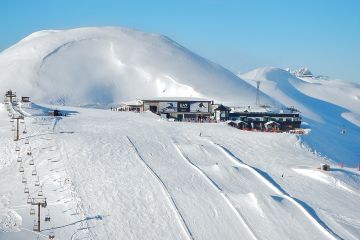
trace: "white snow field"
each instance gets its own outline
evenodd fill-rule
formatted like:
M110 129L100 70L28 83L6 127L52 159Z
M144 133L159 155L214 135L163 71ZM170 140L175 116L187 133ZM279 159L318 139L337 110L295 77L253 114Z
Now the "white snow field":
M360 161L360 84L313 78L298 78L284 70L276 68L262 68L237 76L224 68L197 55L164 36L122 28L104 27L41 31L32 34L0 54L0 93L12 89L20 96L29 96L33 103L29 105L9 106L0 103L0 240L46 239L53 233L56 239L165 239L207 240L238 239L342 239L351 240L360 239L360 172L355 168ZM190 123L168 122L149 112L140 113L118 112L85 107L105 107L141 97L202 97L233 106L254 105L256 93L255 86L257 80L261 81L261 102L265 104L293 106L302 111L304 118L303 127L311 129L308 134L300 136L283 133L268 133L241 131L222 123ZM41 234L33 231L35 215L30 215L29 198L37 197L41 191L47 199L48 206L41 209ZM11 113L24 115L26 123L20 123L20 142L14 142L13 124L8 115L8 106ZM66 117L48 117L49 108L57 108L66 113ZM324 163L331 164L331 171L321 171L317 168ZM44 221L45 216L50 216L50 221ZM342 162L346 167L337 167Z
M10 89L17 85L16 93L33 97L33 100L49 103L72 105L79 105L100 106L132 100L137 98L158 96L171 97L207 97L233 103L242 102L246 104L252 103L255 90L251 85L239 79L236 75L224 68L201 57L181 46L167 37L157 34L140 32L135 30L117 27L107 27L97 28L81 28L61 31L57 30L51 30L36 32L30 35L11 47L0 53L0 89Z
M282 69L270 67L264 67L239 75L251 84L256 85L256 81L261 81L260 85L261 91L287 106L294 106L302 112L304 116L304 122L308 125L302 125L312 129L311 134L303 136L303 141L316 151L326 156L339 163L354 167L360 163L360 85L355 83L347 82L336 80L330 80L311 78L298 78L286 71ZM344 128L345 134L341 133Z
M31 108L24 108L25 112L32 113L33 117L25 117L26 134L21 134L19 145L31 196L36 195L40 187L33 187L32 166L28 165L29 158L25 153L30 145L44 194L48 199L49 206L42 211L50 213L51 221L45 224L39 239L45 239L51 228L57 239L277 239L360 239L360 210L357 206L360 200L360 174L354 169L333 167L330 172L322 172L316 168L322 163L329 163L327 159L313 154L295 135L241 131L220 123L187 123L167 122L148 112L143 113L115 112L106 110L64 107L62 111L67 111L67 117L57 117L41 116L43 107L33 104ZM37 239L37 233L31 232L34 217L29 215L29 207L26 203L27 195L23 193L22 175L18 172L19 165L6 108L2 105L0 113L1 129L2 162L1 169L0 196L7 199L7 208L22 221L22 225L10 232L0 232L0 239ZM27 136L30 141L28 145L24 143Z

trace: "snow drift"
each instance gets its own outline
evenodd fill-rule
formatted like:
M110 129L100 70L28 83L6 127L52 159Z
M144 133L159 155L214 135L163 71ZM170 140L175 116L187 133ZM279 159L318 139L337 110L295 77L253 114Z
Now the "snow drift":
M205 97L230 103L245 104L253 103L255 98L255 89L250 85L226 69L195 54L165 36L117 27L104 27L100 28L82 28L60 31L53 30L36 32L25 38L0 54L0 89L14 89L20 94L31 96L38 101L50 103L72 105L106 105L134 99L141 97L177 96L190 97Z

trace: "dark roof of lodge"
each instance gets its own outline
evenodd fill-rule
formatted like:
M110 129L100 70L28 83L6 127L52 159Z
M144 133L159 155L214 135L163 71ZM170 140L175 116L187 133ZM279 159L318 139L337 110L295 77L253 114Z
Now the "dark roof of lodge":
M229 116L238 117L242 116L249 117L263 117L267 116L272 117L299 117L300 115L300 113L285 113L267 112L232 112L234 113L229 113Z
M230 111L231 109L230 108L225 106L221 104L222 105L220 105L214 110L217 111Z
M138 100L149 102L169 102L173 101L176 102L180 101L197 102L212 102L212 100L207 99L203 98L193 97L155 97L151 98L143 98Z

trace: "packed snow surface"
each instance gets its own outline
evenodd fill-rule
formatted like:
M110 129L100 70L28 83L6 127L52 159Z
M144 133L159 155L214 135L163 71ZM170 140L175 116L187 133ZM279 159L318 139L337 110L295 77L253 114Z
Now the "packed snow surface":
M332 167L331 172L322 172L316 168L322 163L331 163L326 159L314 154L294 135L240 131L221 123L188 123L168 122L151 113L133 113L94 109L64 107L67 117L45 117L46 107L33 104L31 108L23 107L21 111L32 113L32 117L26 117L21 129L26 127L27 133L21 135L21 141L16 144L12 139L11 124L4 106L0 112L1 147L7 151L1 151L1 159L8 159L1 164L0 195L6 198L6 207L23 220L18 232L0 232L0 239L23 239L36 238L37 234L32 231L33 217L29 215L30 206L26 204L27 195L23 191L22 174L18 173L19 164L15 147L19 146L31 196L36 196L40 188L33 185L36 178L30 174L34 167L29 165L30 157L25 155L30 146L44 195L48 198L49 206L42 211L51 215L51 222L44 222L39 239L44 239L52 230L58 239L205 239L355 239L360 239L360 211L357 206L360 199L360 174L355 169ZM24 144L27 137L30 144ZM13 110L20 111L19 106Z

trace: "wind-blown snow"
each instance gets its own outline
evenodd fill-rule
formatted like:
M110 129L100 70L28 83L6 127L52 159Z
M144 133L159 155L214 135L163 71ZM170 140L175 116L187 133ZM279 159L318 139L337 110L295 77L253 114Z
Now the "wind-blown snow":
M20 94L31 96L36 100L49 103L73 105L102 105L115 104L125 101L143 97L177 96L190 97L205 97L230 103L247 104L254 102L255 89L250 85L226 69L199 56L166 37L161 35L142 32L124 28L108 27L101 28L83 28L59 31L43 31L34 33L0 54L0 89L15 89Z

